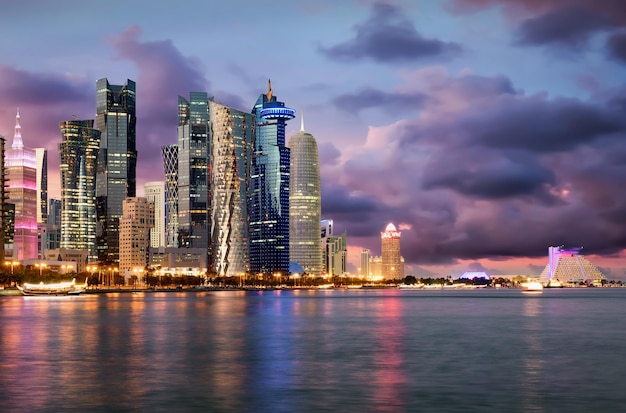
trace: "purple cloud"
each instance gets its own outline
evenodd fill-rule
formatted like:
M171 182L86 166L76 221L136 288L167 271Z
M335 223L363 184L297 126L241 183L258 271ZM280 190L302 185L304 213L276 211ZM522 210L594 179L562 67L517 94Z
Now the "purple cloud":
M597 31L613 28L614 24L609 18L596 14L589 10L583 8L573 7L558 10L525 20L517 29L517 44L524 45L558 45L567 46L573 48L579 48L586 45L590 36Z
M412 119L402 120L388 126L370 127L364 147L344 151L337 178L348 193L357 193L361 199L375 200L375 208L351 215L352 208L338 193L328 192L336 201L333 210L346 224L348 233L358 238L381 231L387 219L410 226L411 231L403 231L403 254L408 264L452 263L457 259L472 260L505 257L544 257L547 245L584 245L588 253L614 253L626 248L626 196L620 188L626 177L626 124L618 115L623 92L590 101L562 98L550 98L545 94L526 95L516 90L507 78L465 74L450 76L438 69L423 69L405 77L407 82L396 89L404 93L421 93L427 97L418 114ZM375 250L380 248L375 239L363 240ZM375 223L365 224L366 219L372 219Z
M379 107L385 110L394 112L403 111L413 111L422 106L426 97L419 93L414 94L387 92L368 87L360 90L359 92L352 94L343 94L336 97L333 100L334 105L339 108L349 112L356 113L366 109Z
M607 41L607 47L610 57L623 63L626 63L626 30L621 30L623 31L616 32L611 35Z
M515 42L520 45L549 46L565 47L569 52L579 52L584 50L591 36L599 32L613 32L617 28L626 28L626 8L622 0L511 0L504 2L497 0L450 0L447 4L447 9L454 13L470 13L491 7L499 7L512 23L517 25ZM609 52L613 51L609 43ZM612 57L617 57L612 53Z
M393 5L377 2L372 7L372 14L368 20L354 27L356 34L354 38L345 42L326 48L319 48L322 53L333 60L349 62L366 58L370 58L379 62L394 62L411 61L426 58L455 55L461 51L461 47L457 44L444 42L437 39L429 39L425 38L417 32L412 21L404 16L402 10Z

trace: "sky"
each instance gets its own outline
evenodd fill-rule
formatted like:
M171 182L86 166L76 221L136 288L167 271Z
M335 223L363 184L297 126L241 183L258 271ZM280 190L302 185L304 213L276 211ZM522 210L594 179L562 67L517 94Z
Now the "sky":
M160 147L176 142L177 95L188 97L190 91L206 91L218 101L249 112L271 78L273 94L299 113L286 129L288 138L299 130L301 113L305 113L305 129L316 137L320 154L323 218L334 220L336 233L348 232L349 272L357 273L361 248L380 256L380 232L392 221L402 232L402 248L407 274L422 276L484 270L491 274L538 274L546 264L548 246L584 246L583 252L612 279L626 279L626 4L621 0L396 0L276 0L271 2L199 0L156 2L149 0L90 2L79 0L0 0L0 133L12 142L16 111L19 106L24 145L48 148L50 197L59 197L59 121L95 118L95 80L106 77L113 84L123 84L128 78L137 82L138 195L143 193L143 183L164 179Z

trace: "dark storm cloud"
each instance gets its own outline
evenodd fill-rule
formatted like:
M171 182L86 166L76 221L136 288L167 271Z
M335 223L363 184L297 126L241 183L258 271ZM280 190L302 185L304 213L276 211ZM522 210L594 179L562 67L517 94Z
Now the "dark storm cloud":
M138 168L146 168L145 172L138 174L153 179L162 179L163 169L154 165L162 165L160 146L176 142L177 112L177 96L181 95L188 99L191 91L206 92L209 86L199 60L191 57L183 56L170 40L144 42L140 41L141 27L133 26L113 38L112 43L119 57L133 62L138 70L137 87L137 115L138 121L137 136L137 145L139 153ZM115 83L111 78L110 82Z
M609 56L616 60L626 63L626 30L622 30L611 35L607 41L607 47L609 54Z
M396 223L410 224L411 230L403 231L403 255L410 264L449 264L458 259L475 260L485 258L544 257L549 245L583 245L588 253L611 254L626 248L626 193L621 189L626 178L626 122L623 117L626 92L619 90L586 100L559 97L551 98L546 94L526 95L516 89L507 78L470 75L450 76L438 69L418 70L401 90L417 90L427 96L418 116L382 127L370 127L366 145L356 156L348 156L343 166L342 182L345 186L377 200L376 212L347 222L348 234L370 232L370 237L382 229L364 225L358 220L370 218L383 227L388 216Z
M525 149L535 152L555 152L568 150L582 144L588 144L606 134L624 131L625 125L624 120L619 114L608 109L574 99L560 98L549 100L542 94L525 98L517 98L502 100L500 105L492 109L490 113L470 119L462 128L467 128L475 139L495 148L514 148Z
M74 103L77 105L87 102L95 102L95 89L93 93L86 92L90 90L87 84L81 80L77 81L58 74L38 73L14 69L12 67L0 65L0 102L10 103L17 106L26 104L41 105L46 105L64 103Z
M542 193L546 197L545 188L554 183L555 177L552 171L540 165L535 158L519 152L508 153L488 151L484 148L467 149L463 151L443 152L426 166L423 183L424 189L447 188L466 196L492 200Z
M412 61L425 58L458 54L461 50L460 46L454 43L447 43L437 39L428 39L421 36L416 30L412 21L403 15L402 10L391 4L375 3L372 8L372 13L369 19L361 24L357 24L354 28L356 34L354 38L345 42L326 48L322 47L320 51L331 59L348 62L365 58L369 58L381 62L389 62Z
M63 120L71 120L75 116L82 119L94 119L95 97L95 83L88 82L83 79L57 74L51 74L19 70L8 66L0 65L0 134L6 137L9 146L12 142L16 113L18 106L20 110L23 140L27 147L43 147L51 151L50 162L53 166L58 159L55 153L57 144L60 140L59 122Z
M613 26L613 22L606 17L595 14L591 11L583 8L573 7L544 14L534 18L530 18L521 23L517 30L517 44L526 45L537 45L556 44L565 45L571 47L580 47L586 45L590 35L599 30L608 29Z
M447 4L449 10L455 13L469 13L493 6L500 7L513 23L518 24L515 40L517 44L541 46L546 45L564 47L571 52L579 52L584 50L591 36L600 32L610 32L619 27L626 27L626 8L623 0L509 0L505 2L498 0L450 0Z
M365 88L354 94L343 94L336 97L333 100L334 105L339 108L353 113L357 113L362 110L367 109L380 107L388 111L398 112L399 111L410 111L419 108L423 104L426 97L419 93L415 94L393 93L386 92L371 88Z

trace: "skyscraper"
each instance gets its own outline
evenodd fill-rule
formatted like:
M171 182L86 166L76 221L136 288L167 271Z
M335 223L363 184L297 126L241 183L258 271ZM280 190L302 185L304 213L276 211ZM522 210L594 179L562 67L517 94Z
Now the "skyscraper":
M361 277L369 280L371 276L370 269L370 250L368 249L362 249L360 256L360 274L359 274Z
M401 232L396 230L396 227L391 223L386 226L385 231L381 233L382 267L382 276L386 279L400 279L404 278L404 265L402 261L400 247Z
M100 146L100 131L93 128L94 120L72 120L60 122L62 141L58 146L60 158L61 190L61 248L80 250L87 250L89 260L94 261L98 259L96 251L96 164Z
M38 205L37 196L37 187L36 158L35 151L24 147L21 134L20 115L18 110L16 117L15 133L11 148L6 151L5 159L6 187L6 202L15 205L14 232L12 258L20 260L38 258L37 209Z
M47 206L47 150L44 148L35 148L36 160L36 176L37 198L37 222L38 244L38 258L43 258L46 242L46 238Z
M211 254L214 272L221 276L237 276L249 271L249 251L247 194L253 146L254 118L252 114L243 112L209 100L210 137L211 171L209 179L211 191Z
M153 204L143 197L128 197L123 202L123 214L120 220L120 252L119 267L120 275L124 276L126 280L135 275L139 278L144 271L148 261L148 249L150 241L149 235L151 229L154 225L154 213Z
M48 187L47 152L46 148L35 148L36 158L36 171L37 193L37 199L38 203L37 210L37 222L44 225L47 221L47 212L48 196L47 191Z
M154 182L149 182L144 185L144 191L146 199L154 205L154 227L150 232L150 247L154 248L163 247L165 246L165 183L162 181L158 181Z
M4 263L5 255L5 241L7 230L5 223L6 219L5 218L6 214L5 207L5 187L6 183L5 176L5 144L6 142L4 136L0 135L0 262Z
M58 199L50 199L49 202L47 224L44 250L52 250L61 248L61 216L62 202Z
M136 85L134 81L128 79L125 85L111 85L105 77L96 81L97 97L96 128L101 132L100 149L97 162L96 191L97 224L97 250L99 262L108 263L116 263L119 259L119 219L122 214L122 202L127 197L134 197L136 193L136 164L137 160L136 141L136 117L135 113L136 99Z
M178 145L167 145L162 147L162 153L164 165L165 179L165 247L178 248Z
M318 150L315 138L304 130L304 119L302 116L301 130L290 138L289 145L291 156L290 163L289 218L290 261L300 264L306 274L320 275L322 271L322 251L320 241L321 195L320 184L320 172Z
M178 247L185 248L202 248L208 251L209 243L209 218L210 214L209 205L208 173L209 165L209 144L208 101L207 94L203 92L191 92L189 101L180 96L178 98L178 166L177 170L178 194Z
M254 153L252 160L251 178L248 200L250 247L250 271L256 273L266 273L281 272L286 274L289 270L289 186L290 150L285 145L285 130L286 122L295 117L295 110L288 108L274 96L268 81L268 93L260 95L252 111L256 122Z

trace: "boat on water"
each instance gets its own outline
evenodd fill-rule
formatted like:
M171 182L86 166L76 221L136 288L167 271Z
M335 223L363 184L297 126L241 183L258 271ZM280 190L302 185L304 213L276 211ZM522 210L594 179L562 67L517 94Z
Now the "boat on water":
M535 293L542 292L543 288L544 288L542 284L539 282L531 281L527 281L529 282L523 283L521 285L524 292L531 292Z
M396 287L399 289L410 289L408 290L417 289L422 289L424 288L424 284L418 283L414 284L400 284Z
M42 282L38 284L32 283L25 283L21 286L16 287L26 296L52 296L75 295L81 294L87 288L87 279L83 285L76 284L74 278L72 281L46 284Z

